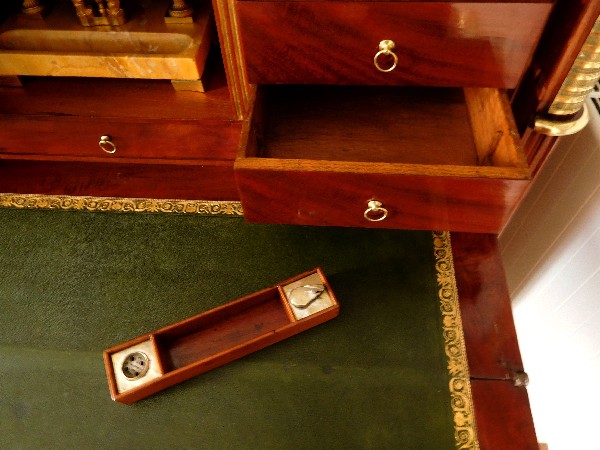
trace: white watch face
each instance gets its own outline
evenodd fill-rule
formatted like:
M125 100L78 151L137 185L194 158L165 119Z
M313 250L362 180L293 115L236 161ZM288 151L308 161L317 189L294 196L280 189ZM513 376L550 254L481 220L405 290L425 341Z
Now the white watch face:
M157 362L158 358L157 352L153 342L150 340L146 340L130 347L114 353L110 356L112 361L112 368L117 388L118 393L124 392L142 385L152 380L161 376L160 366Z
M149 369L150 363L148 356L142 352L138 351L129 354L125 358L122 365L122 371L126 378L130 380L134 380L143 377L147 373Z

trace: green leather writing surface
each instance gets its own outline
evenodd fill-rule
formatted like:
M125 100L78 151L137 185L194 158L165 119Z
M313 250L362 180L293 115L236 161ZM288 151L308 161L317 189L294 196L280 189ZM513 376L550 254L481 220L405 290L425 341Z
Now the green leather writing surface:
M432 233L424 232L258 225L246 224L241 218L164 214L140 214L4 209L0 210L0 448L170 448L249 449L453 449L457 440L449 386L451 376L448 369ZM110 400L102 358L103 349L243 296L315 267L322 266L341 304L338 318L129 406Z

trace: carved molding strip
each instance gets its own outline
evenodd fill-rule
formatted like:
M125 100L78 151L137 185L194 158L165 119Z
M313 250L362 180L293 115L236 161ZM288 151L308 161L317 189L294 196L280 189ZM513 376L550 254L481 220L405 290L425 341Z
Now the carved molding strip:
M451 398L451 403L454 419L456 449L466 449L479 450L479 443L477 439L476 428L468 364L457 291L450 237L450 232L433 232L435 262L439 292L440 308L443 318L443 334L445 342L445 351L448 361L448 370L450 377L449 387Z
M0 207L23 209L47 209L93 211L135 213L135 212L150 213L165 213L188 214L242 216L243 214L241 203L236 201L171 200L151 199L112 198L96 197L39 195L19 194L0 194Z

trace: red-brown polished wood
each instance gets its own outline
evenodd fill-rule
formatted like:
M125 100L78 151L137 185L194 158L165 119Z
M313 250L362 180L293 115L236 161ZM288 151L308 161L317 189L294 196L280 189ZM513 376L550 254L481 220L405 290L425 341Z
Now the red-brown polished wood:
M213 55L206 78L207 93L175 91L167 80L124 80L48 77L25 79L23 87L0 88L0 159L40 159L135 162L145 164L144 160L179 161L191 161L200 159L233 160L239 145L241 123L232 120L234 114L222 67ZM117 148L113 154L104 153L98 145L101 136L109 136Z
M455 273L471 381L478 437L482 450L537 450L537 441L526 388L514 386L513 377L515 373L524 371L517 340L513 319L511 305L496 236L483 234L451 233L451 239Z
M245 152L235 162L236 177L246 218L255 222L376 227L414 229L446 229L460 231L497 233L501 230L528 183L529 173L525 158L519 148L509 106L503 93L494 89L448 89L317 87L278 88L265 90L265 103L259 102ZM390 214L381 222L369 222L363 215L370 200L380 201Z
M260 150L258 156L266 158L320 160L324 165L328 161L379 162L436 165L475 166L479 164L478 150L473 137L474 132L469 119L469 110L463 89L337 86L271 86L258 90L264 99L262 118L255 117L255 125L259 130L258 143ZM490 126L490 120L486 125L495 133L497 128ZM481 164L489 164L483 156Z
M328 171L293 171L247 170L238 166L235 171L246 219L253 222L302 224L412 229L447 229L459 231L486 233L496 233L500 231L526 186L526 180L504 180L403 175L395 175L379 173L343 173ZM380 222L369 222L363 217L368 201L373 199L380 201L389 212L388 218Z
M409 85L515 87L526 67L551 8L553 2L490 2L476 3L454 2L416 2L264 1L238 1L236 5L248 76L251 83L285 83ZM380 41L386 39L394 41L399 64L392 72L384 73L377 70L373 63ZM381 64L386 68L391 64L380 55Z
M195 376L247 355L334 318L339 314L339 304L329 284L320 268L314 269L282 282L273 287L265 289L126 342L119 344L104 351L104 360L111 396L114 400L127 404L134 402ZM160 375L136 386L129 386L124 390L119 390L112 355L138 344L144 341L150 341L156 350L156 361L149 363L158 365ZM288 285L314 274L318 276L327 291L329 302L326 306L302 318L295 317L283 288Z
M0 159L40 159L104 161L128 161L140 163L148 163L152 160L164 163L171 161L191 161L200 159L233 160L237 152L241 131L241 122L210 120L176 120L170 119L151 120L145 119L97 118L32 116L11 116L3 119L3 129L0 133ZM99 145L100 137L107 135L115 146L113 154L103 151ZM105 146L111 152L113 147Z
M232 163L217 163L208 161L204 164L188 165L89 163L42 161L0 160L0 192L24 194L36 194L139 198L208 200L239 200L235 182Z
M241 122L236 120L220 57L217 51L206 66L206 93L175 91L167 80L128 80L69 78L26 78L23 87L0 88L0 191L12 193L172 199L237 200L238 196L233 175L233 164L241 133ZM102 135L108 135L116 146L115 154L104 153L98 145Z
M526 73L516 93L513 103L513 107L517 123L522 133L532 123L534 115L538 112L547 110L553 101L588 35L600 13L600 3L596 0L558 0L550 17L537 49Z
M501 381L471 380L471 387L473 396L478 438L481 450L539 450L535 430L530 413L528 396L525 388L513 386L512 381Z
M72 77L23 77L23 87L0 88L0 116L48 116L94 118L189 120L232 120L235 116L219 52L214 52L207 63L205 82L206 92L176 91L168 80L119 79Z
M477 378L510 379L517 372L523 371L523 364L521 359L514 325L510 300L501 258L499 253L496 235L452 233L451 237L455 271L471 376Z
M522 144L534 179L557 142L557 138L537 133L532 128L537 113L543 113L550 107L582 46L600 14L600 2L596 0L563 0L557 2L527 71L516 92L512 101L512 107L517 125L523 135Z

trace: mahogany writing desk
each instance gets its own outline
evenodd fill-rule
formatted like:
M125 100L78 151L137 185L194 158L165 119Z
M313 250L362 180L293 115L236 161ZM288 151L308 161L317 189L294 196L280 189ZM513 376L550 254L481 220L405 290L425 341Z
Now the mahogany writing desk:
M257 222L411 229L439 229L452 231L458 285L468 350L478 357L471 359L471 375L482 448L519 448L536 448L525 390L512 384L522 369L510 312L510 304L493 235L501 232L556 140L532 129L535 116L548 111L600 12L600 2L559 0L452 2L340 2L214 0L213 7L218 38L207 59L204 81L206 93L176 91L163 81L54 77L20 77L21 86L0 87L0 192L22 194L164 199L241 200L246 219ZM3 19L13 13L3 4Z
M537 115L547 112L599 15L599 2L558 0L451 2L428 1L330 2L214 0L213 9L218 36L208 54L203 75L204 93L174 90L168 80L44 76L20 76L21 86L0 87L0 116L4 125L0 131L0 188L1 192L179 199L241 200L248 220L259 222L443 230L499 234L556 140L531 129ZM26 39L11 41L27 34L26 27L43 28L41 21L14 21L11 3L2 6L5 19L3 61L9 61ZM14 72L9 64L0 67L0 75Z
M371 443L371 448L395 448L402 442L409 448L454 448L453 433L472 445L475 430L482 448L535 448L535 438L525 388L513 386L522 370L501 267L492 235L452 233L454 273L443 233L390 230L245 224L241 217L222 217L226 207L235 212L235 204L222 204L219 217L199 217L188 204L189 215L177 206L151 201L139 202L136 214L126 200L8 196L0 196L3 241L20 251L3 252L2 284L4 385L7 395L2 407L7 417L3 442L27 441L15 431L25 427L32 439L52 439L55 424L75 441L97 442L134 433L174 443L175 432L159 438L159 429L181 430L180 444L201 440L255 442L257 437L272 430L268 443L287 442L294 448L303 448L284 430L297 429L298 416L316 420L312 444L319 435L331 443L334 435L347 444ZM340 304L340 316L295 337L128 406L111 402L102 359L102 350L224 303L317 263L322 264ZM440 440L444 445L418 447L419 436L426 442ZM261 334L268 330L251 324L243 326ZM29 404L23 415L10 413ZM461 302L462 321L457 315L457 301ZM218 209L204 205L205 214Z

